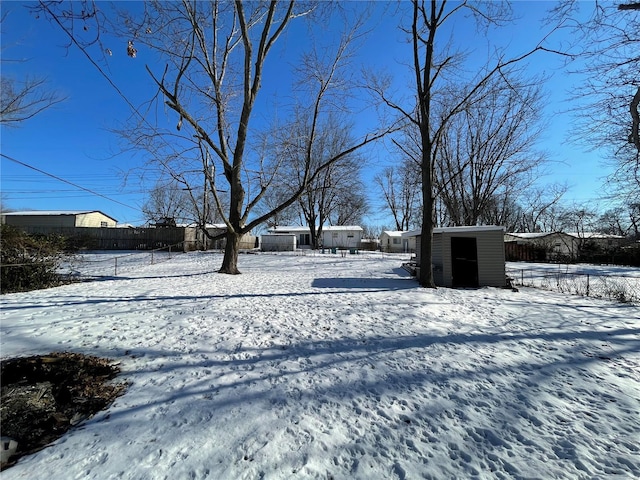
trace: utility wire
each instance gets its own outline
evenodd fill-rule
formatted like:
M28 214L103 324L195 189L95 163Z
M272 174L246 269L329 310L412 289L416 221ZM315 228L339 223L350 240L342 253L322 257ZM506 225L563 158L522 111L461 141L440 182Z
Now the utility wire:
M141 211L139 209L127 204L121 202L89 189L76 184L57 176L44 171L33 166L27 164L9 156L1 152L0 155L8 160L35 171L77 188L103 198L110 201L134 210L137 212Z

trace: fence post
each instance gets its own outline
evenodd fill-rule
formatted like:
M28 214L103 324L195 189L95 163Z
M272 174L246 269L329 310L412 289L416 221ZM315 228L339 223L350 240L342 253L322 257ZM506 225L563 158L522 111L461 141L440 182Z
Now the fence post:
M587 275L586 292L586 296L589 297L590 289L590 277L588 273Z
M522 269L521 272L521 285L525 286L524 285L524 269Z
M117 276L117 257L115 257L114 260L114 276Z
M152 249L151 254L151 263L153 266L154 262L154 252Z

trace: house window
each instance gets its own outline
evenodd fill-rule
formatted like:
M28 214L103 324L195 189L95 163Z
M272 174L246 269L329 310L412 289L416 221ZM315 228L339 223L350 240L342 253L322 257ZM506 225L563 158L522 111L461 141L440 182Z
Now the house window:
M337 239L338 237L339 236L337 232L332 232L332 237L333 239Z
M108 226L108 223L105 221L101 221L100 223L100 227L102 227L103 228Z
M393 244L396 245L397 245L401 243L401 239L397 238L393 238Z
M310 245L310 234L300 234L299 237L299 245L304 245L302 246Z
M348 233L347 238L354 238L354 234L349 234Z

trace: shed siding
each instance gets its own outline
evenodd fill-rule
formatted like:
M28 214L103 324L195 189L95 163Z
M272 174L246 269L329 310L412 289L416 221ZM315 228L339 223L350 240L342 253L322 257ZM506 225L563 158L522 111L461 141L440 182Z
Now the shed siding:
M266 252L285 251L296 251L296 235L292 234L288 235L284 234L273 234L271 235L262 235L261 240L261 249Z
M443 261L443 274L442 283L438 283L437 278L435 283L448 287L453 285L452 259L451 252L451 237L457 237L476 238L478 262L478 282L481 287L486 286L503 287L506 283L504 243L502 231L497 230L495 231L485 231L480 233L472 232L458 232L454 233L448 232L436 235L440 238Z
M443 247L443 241L442 234L434 233L433 237L432 250L432 260L434 281L436 285L445 285L444 280L444 258L445 253Z
M478 253L479 282L481 286L485 286L504 287L506 285L505 256L503 231L491 231L477 237Z
M478 282L481 287L485 286L502 287L506 286L504 235L504 231L498 227L479 227L475 229L471 227L453 227L444 231L434 231L433 237L432 258L434 281L439 286L451 287L453 283L453 265L451 251L451 237L458 237L475 238L477 250ZM421 247L421 235L416 235L416 263L419 267L422 263L420 251Z

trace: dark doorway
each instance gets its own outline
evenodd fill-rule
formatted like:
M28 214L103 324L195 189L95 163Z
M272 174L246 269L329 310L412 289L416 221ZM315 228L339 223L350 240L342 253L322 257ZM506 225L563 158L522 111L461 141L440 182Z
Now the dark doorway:
M451 237L451 244L452 266L452 283L453 287L479 287L478 274L477 249L476 238L464 237Z
M310 234L300 234L299 237L299 241L298 245L303 246L308 246L311 244L310 239Z

